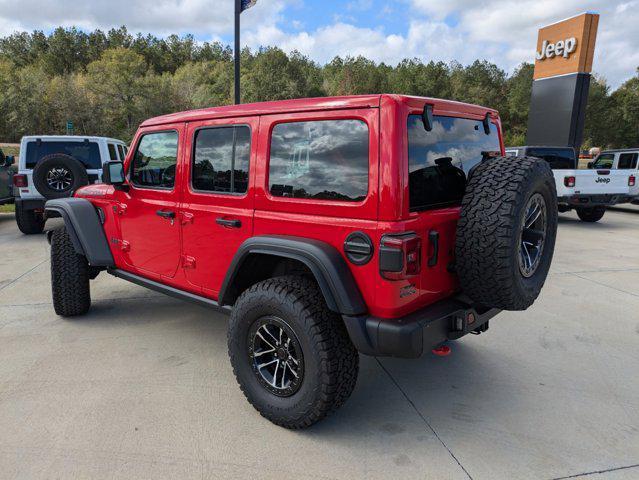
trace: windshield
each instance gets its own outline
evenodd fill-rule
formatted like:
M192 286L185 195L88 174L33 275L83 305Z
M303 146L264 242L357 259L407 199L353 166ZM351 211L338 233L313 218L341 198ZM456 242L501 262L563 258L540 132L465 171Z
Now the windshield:
M596 159L593 164L593 169L611 169L614 163L615 155L611 153L607 154L604 153L599 155Z
M101 158L98 144L94 142L76 141L34 141L27 144L26 155L26 169L33 169L40 160L45 157L54 154L62 154L70 156L81 162L87 169L101 169Z
M535 147L527 149L526 155L542 159L548 162L552 170L563 169L576 169L576 158L575 151L571 148L533 148Z

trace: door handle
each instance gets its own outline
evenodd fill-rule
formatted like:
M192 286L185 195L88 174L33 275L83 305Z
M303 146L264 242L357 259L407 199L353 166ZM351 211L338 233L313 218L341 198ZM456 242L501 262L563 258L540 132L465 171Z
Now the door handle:
M163 218L170 219L174 219L175 217L176 216L174 211L171 211L159 210L155 213L159 216Z
M236 228L240 228L241 226L241 221L237 219L225 219L221 217L216 219L216 223L225 227Z
M433 246L433 251L431 255L428 260L428 266L431 267L435 266L438 262L439 248L439 232L435 231L436 230L431 230L428 235L430 244Z

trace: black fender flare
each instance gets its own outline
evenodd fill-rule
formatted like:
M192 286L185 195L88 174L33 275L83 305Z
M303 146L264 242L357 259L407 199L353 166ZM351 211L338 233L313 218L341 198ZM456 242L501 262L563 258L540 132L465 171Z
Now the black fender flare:
M90 266L101 267L114 267L115 265L100 219L95 207L90 201L80 198L61 198L48 200L45 204L45 213L49 216L61 216L64 220L67 231L78 254L85 255Z
M345 260L336 248L322 241L293 236L277 235L266 235L252 237L243 242L236 253L227 273L219 294L219 302L221 306L234 304L232 286L246 259L251 255L258 254L276 256L301 262L311 271L317 282L330 310L334 311L343 315L363 315L367 310L364 300L352 274Z

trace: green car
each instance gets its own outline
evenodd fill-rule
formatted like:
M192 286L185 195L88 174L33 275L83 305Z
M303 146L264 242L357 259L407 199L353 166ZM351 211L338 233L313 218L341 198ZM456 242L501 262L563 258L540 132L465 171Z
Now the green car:
M6 156L0 148L0 205L14 202L12 179L14 171L12 167L15 161L14 156Z

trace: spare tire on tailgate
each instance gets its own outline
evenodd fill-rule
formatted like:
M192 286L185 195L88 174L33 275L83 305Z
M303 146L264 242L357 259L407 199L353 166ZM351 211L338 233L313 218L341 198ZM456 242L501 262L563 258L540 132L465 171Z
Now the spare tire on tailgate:
M526 310L538 296L547 277L553 255L556 237L558 211L555 181L548 163L540 159L530 158L499 157L485 160L471 171L462 203L461 216L457 227L456 250L456 268L463 292L476 302L487 307L509 310Z
M44 156L37 164L33 172L33 181L36 188L41 195L48 199L68 197L77 189L88 184L88 176L85 168L83 164L71 156L60 153Z

